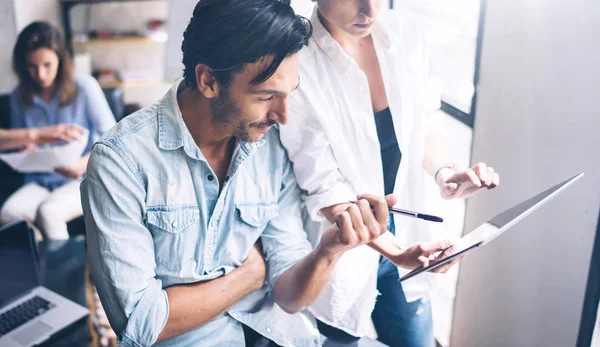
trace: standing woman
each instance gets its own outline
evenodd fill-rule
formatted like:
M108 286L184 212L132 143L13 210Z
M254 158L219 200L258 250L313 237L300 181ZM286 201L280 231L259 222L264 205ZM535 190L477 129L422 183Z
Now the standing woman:
M396 195L401 207L418 211L424 208L424 170L435 179L444 198L464 198L485 187L492 188L498 185L499 178L492 168L481 163L470 169L459 170L452 164L445 140L439 135L426 136L425 121L431 98L425 41L414 25L397 13L393 19L379 15L383 0L317 0L317 6L311 19L314 29L309 45L299 53L300 87L290 98L290 122L281 128L281 139L289 154L299 184L305 192L306 209L311 220L306 227L310 239L315 244L336 213L347 208L349 200L356 200L356 194ZM351 340L363 335L372 316L380 341L391 346L434 347L431 307L428 299L433 282L430 274L424 274L399 284L399 274L405 273L397 256L408 244L433 240L426 222L395 216L389 222L389 231L367 247L359 247L344 255L339 261L331 284L310 308L319 321L320 332L340 340Z
M44 22L34 22L26 27L19 35L13 53L13 68L20 82L10 96L11 120L11 128L46 128L55 126L57 133L69 127L76 132L81 128L87 129L89 133L87 146L82 157L72 166L56 168L54 173L28 173L25 178L25 185L10 196L0 210L0 223L6 223L19 219L25 219L35 224L47 239L65 239L69 237L66 226L67 222L82 215L79 189L80 179L85 172L90 151L94 142L115 124L115 120L99 85L91 76L75 75L70 55L60 32L49 24ZM78 137L77 133L72 135L68 140Z

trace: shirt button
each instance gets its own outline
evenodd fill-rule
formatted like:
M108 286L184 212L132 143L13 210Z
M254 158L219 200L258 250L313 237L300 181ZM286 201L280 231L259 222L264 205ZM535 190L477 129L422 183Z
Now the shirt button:
M269 327L266 328L266 333L269 334L271 333L271 328Z
M217 221L212 221L211 223L211 227L216 227L217 225Z
M259 217L257 216L253 216L253 221L258 222L259 221Z
M207 178L209 181L213 181L214 177L213 175L208 175Z
M178 226L178 222L174 221L171 223L171 225L173 228L177 228Z

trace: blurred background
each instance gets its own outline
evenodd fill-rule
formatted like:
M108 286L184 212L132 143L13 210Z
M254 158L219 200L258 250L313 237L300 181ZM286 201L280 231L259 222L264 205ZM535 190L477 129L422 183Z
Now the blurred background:
M425 31L428 40L431 63L442 98L441 107L430 114L427 120L430 131L445 134L458 167L467 167L484 160L501 175L501 188L463 201L444 201L439 197L435 183L428 179L428 210L445 218L444 226L437 231L441 237L459 237L510 206L579 172L585 172L585 177L572 188L482 250L475 252L445 276L439 276L439 285L432 299L436 340L442 346L600 346L599 318L600 274L600 114L594 103L600 99L600 2L589 0L558 1L554 0L384 0L385 16L408 15ZM182 35L197 0L110 1L103 0L0 0L0 99L5 100L18 82L11 68L11 55L18 33L33 21L44 20L61 29L73 54L76 71L94 76L98 81L117 120L158 100L182 73L181 54ZM292 5L298 13L310 18L315 3L308 0L293 0ZM71 225L69 232L82 238L81 226ZM7 117L7 110L2 108L0 118ZM0 185L7 184L4 177L0 177Z

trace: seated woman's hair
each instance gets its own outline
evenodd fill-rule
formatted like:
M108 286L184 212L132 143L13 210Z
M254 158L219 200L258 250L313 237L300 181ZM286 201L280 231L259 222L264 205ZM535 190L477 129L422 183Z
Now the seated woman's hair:
M33 95L40 92L40 87L36 81L32 78L28 70L28 55L40 49L45 48L54 51L58 57L59 63L58 69L54 85L58 94L60 105L66 105L70 103L76 95L77 91L74 79L74 69L69 51L67 49L63 38L60 32L54 27L48 23L44 22L33 22L24 29L19 35L13 51L13 69L19 80L21 91L21 102L26 105L31 105Z

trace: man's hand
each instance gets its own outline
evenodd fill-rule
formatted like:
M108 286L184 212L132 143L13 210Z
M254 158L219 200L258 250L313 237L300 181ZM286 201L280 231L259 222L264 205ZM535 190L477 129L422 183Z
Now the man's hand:
M247 271L248 279L252 285L256 290L260 289L263 285L265 281L266 271L266 266L262 250L262 246L259 239L254 245L245 261L244 261L240 267Z
M465 198L470 196L483 188L492 189L499 185L499 176L492 167L488 167L485 163L479 163L472 168L465 170L460 170L456 171L450 168L443 168L439 170L435 178L440 188L441 195L444 199Z
M358 246L369 243L377 238L387 230L388 214L388 206L394 205L397 200L395 196L391 195L384 198L371 195L364 195L359 197L359 199L356 204L349 204L344 211L338 212L334 215L335 224L330 228L324 232L318 249L328 257L337 258L346 251Z

